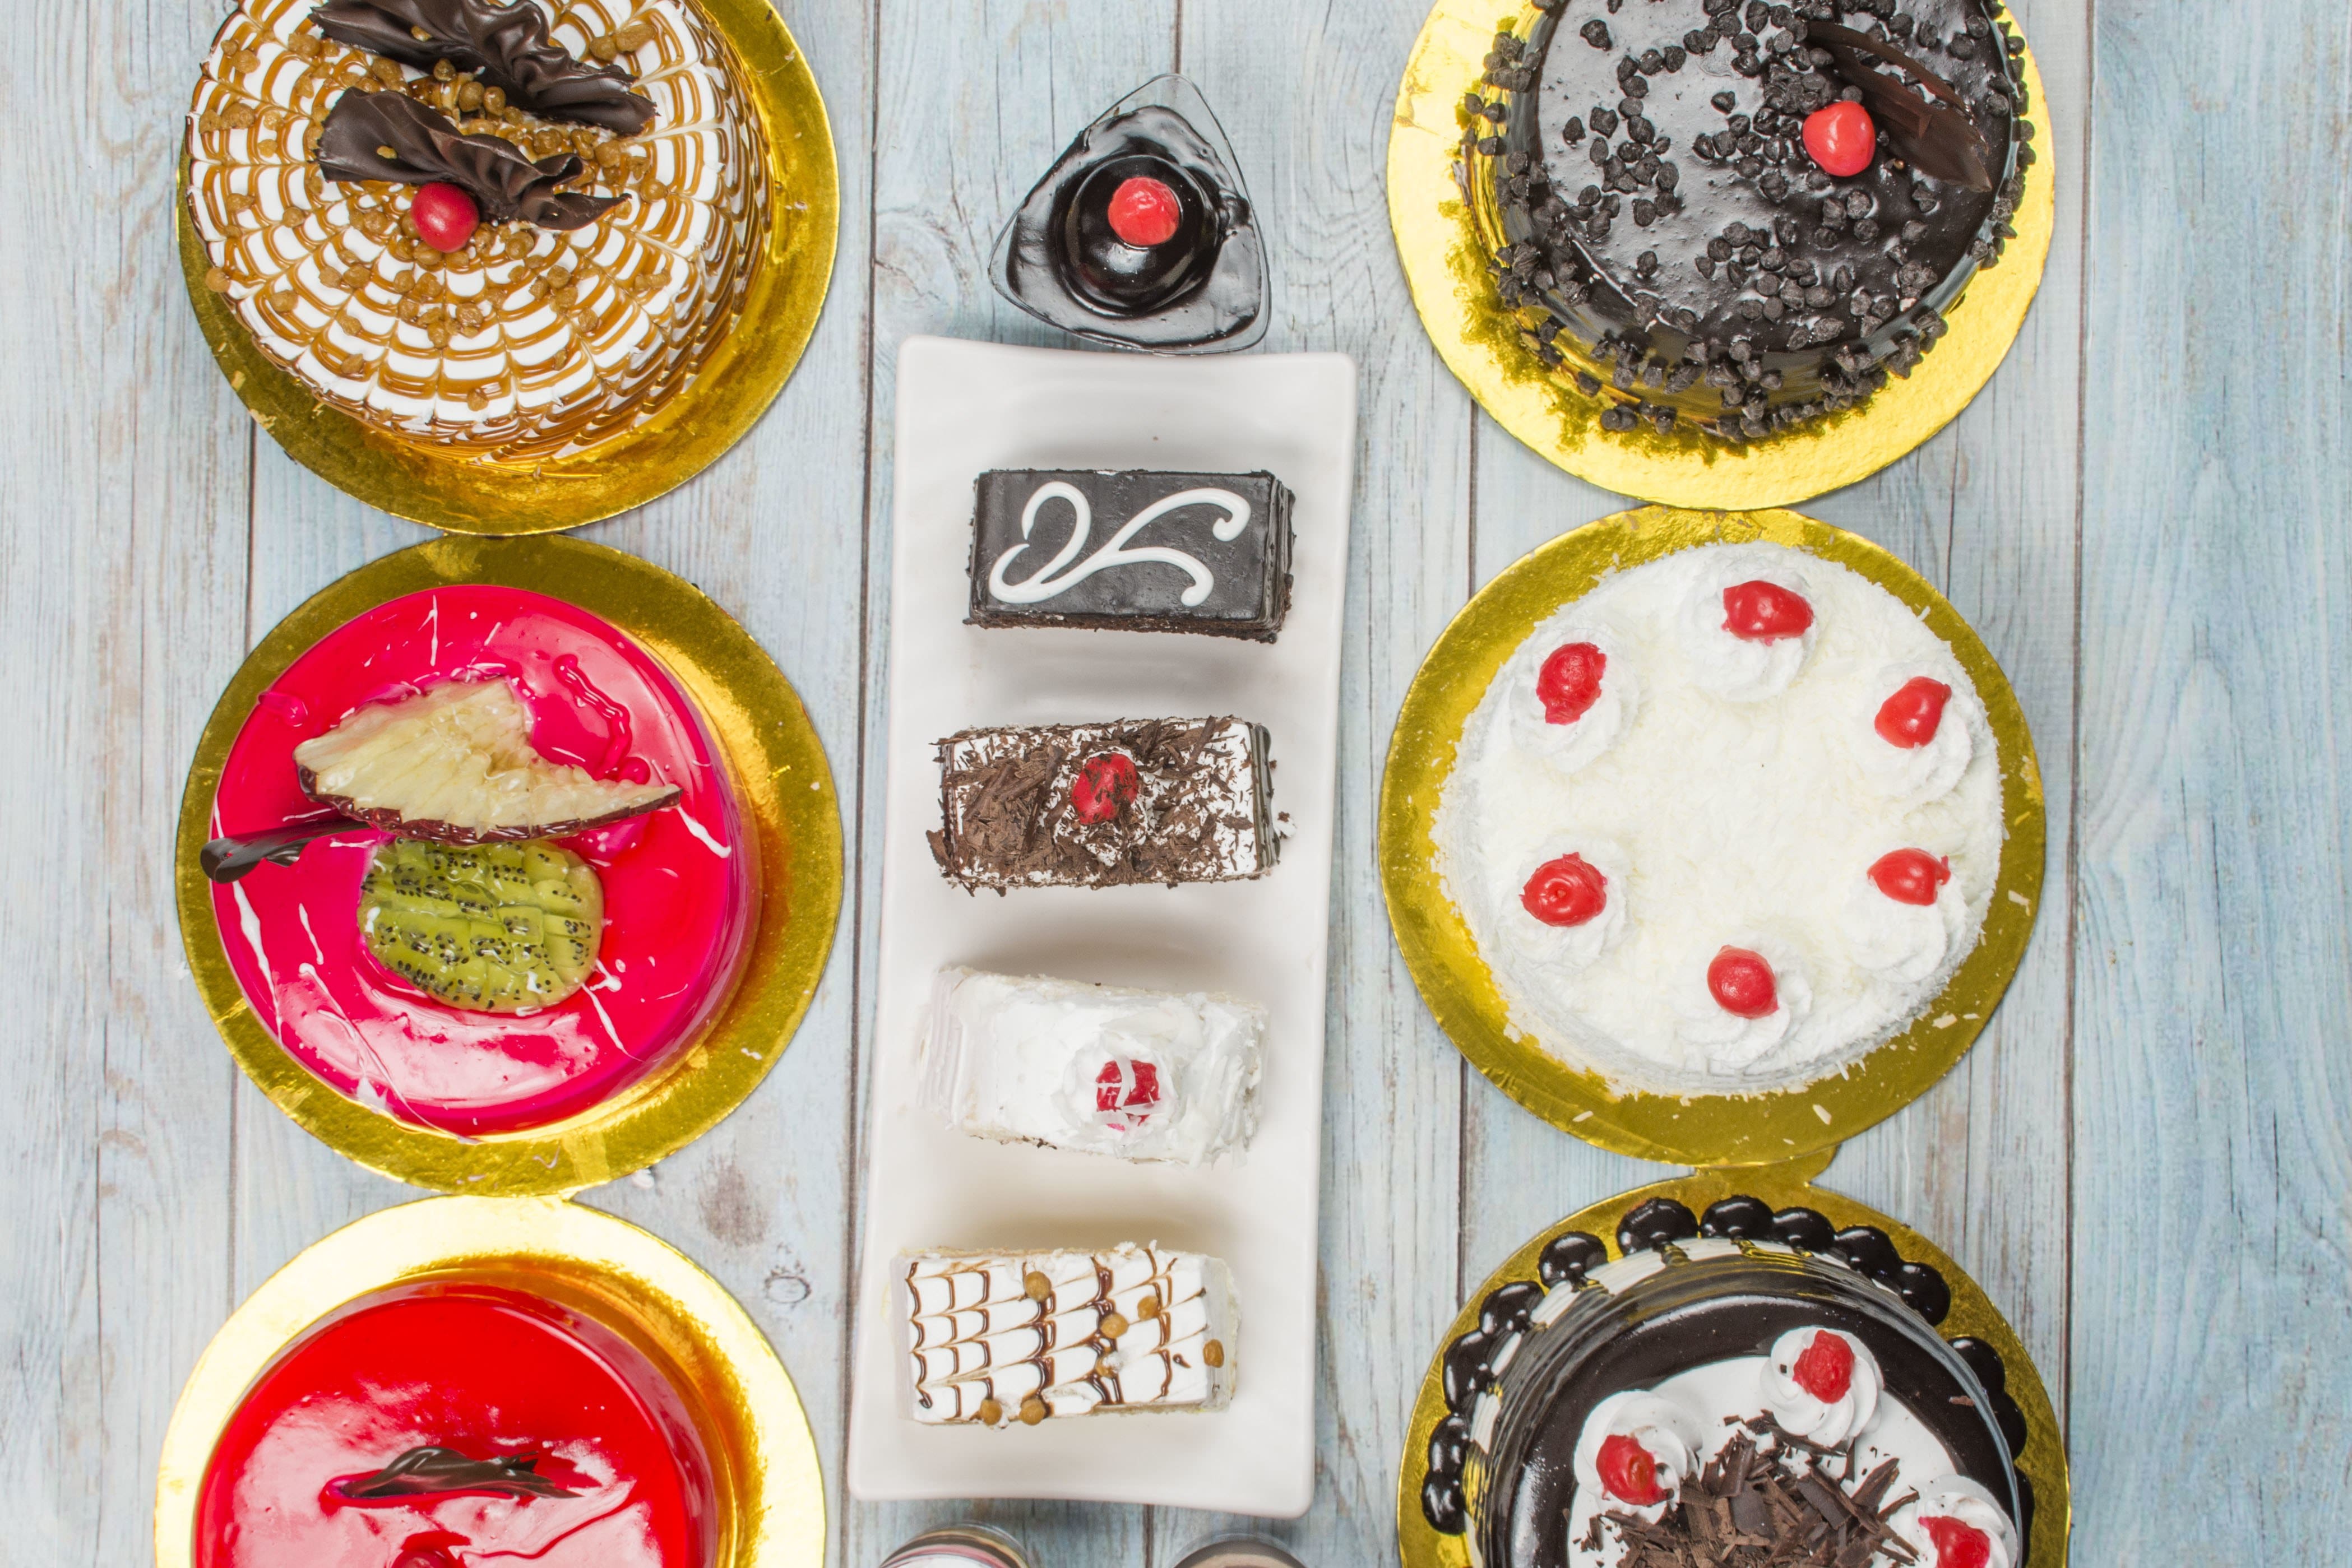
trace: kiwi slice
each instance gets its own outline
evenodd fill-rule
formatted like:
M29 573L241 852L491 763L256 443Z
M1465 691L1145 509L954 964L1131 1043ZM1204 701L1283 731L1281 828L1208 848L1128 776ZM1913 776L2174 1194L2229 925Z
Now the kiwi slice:
M362 884L357 917L363 942L378 962L444 1004L466 1010L510 1013L551 1007L579 991L594 967L604 925L603 890L594 873L582 858L548 841L457 845L416 839L389 839L377 848Z

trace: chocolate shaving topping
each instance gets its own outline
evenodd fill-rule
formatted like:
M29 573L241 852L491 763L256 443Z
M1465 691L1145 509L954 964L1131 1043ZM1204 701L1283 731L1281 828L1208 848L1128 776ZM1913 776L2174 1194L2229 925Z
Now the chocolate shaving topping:
M583 172L583 160L568 153L534 162L510 142L491 134L461 135L450 118L396 91L369 92L346 91L327 116L318 148L317 164L324 176L341 182L384 181L415 186L445 182L461 187L474 199L485 222L523 221L551 231L583 228L625 199L558 189Z
M1897 152L1919 172L1981 193L1995 189L1990 144L1968 113L1958 92L1918 60L1882 39L1833 23L1810 23L1807 41L1830 52L1841 78L1861 91ZM1924 101L1893 76L1869 66L1864 56L1874 56L1911 75L1941 102Z
M1604 1523L1624 1546L1619 1568L1866 1568L1875 1561L1914 1564L1917 1554L1888 1524L1890 1517L1916 1495L1906 1491L1891 1505L1879 1506L1895 1482L1899 1466L1889 1458L1850 1490L1833 1478L1853 1471L1853 1443L1832 1449L1794 1442L1766 1418L1738 1423L1739 1430L1654 1522L1635 1513L1617 1510L1596 1515L1580 1545L1590 1552L1601 1549Z
M551 41L546 16L532 0L502 5L493 0L326 0L311 15L320 32L331 39L426 70L445 59L505 92L510 103L543 117L600 127L625 136L641 133L656 112L651 99L629 90L630 76L617 68L584 62Z
M534 1472L541 1455L521 1453L478 1462L446 1448L423 1446L406 1450L383 1468L370 1474L337 1479L328 1489L336 1495L350 1500L404 1500L452 1494L495 1494L520 1499L577 1496L575 1490Z

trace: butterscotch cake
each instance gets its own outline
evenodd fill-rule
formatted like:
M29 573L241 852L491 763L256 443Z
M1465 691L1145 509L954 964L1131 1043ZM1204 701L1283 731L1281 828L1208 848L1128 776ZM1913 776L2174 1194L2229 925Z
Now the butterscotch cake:
M187 132L189 214L210 260L206 278L267 355L329 402L377 427L485 458L524 463L568 454L642 424L688 383L740 309L772 215L762 132L733 51L690 0L240 0L218 33L194 95Z

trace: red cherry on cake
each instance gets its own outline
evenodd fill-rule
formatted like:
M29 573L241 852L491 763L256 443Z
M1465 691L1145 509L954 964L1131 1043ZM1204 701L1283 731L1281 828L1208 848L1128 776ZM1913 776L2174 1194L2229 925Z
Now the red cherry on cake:
M1608 659L1602 651L1591 643L1571 643L1557 649L1543 662L1536 684L1536 694L1544 709L1546 723L1562 725L1579 720L1598 700Z
M1822 1330L1796 1360L1790 1373L1797 1384L1816 1399L1832 1404L1844 1397L1850 1386L1855 1359L1852 1347L1841 1335Z
M1814 622L1811 605L1802 596L1775 583L1759 580L1738 584L1724 590L1725 630L1741 640L1768 643L1802 635Z
M1916 676L1909 680L1882 704L1874 722L1877 734L1892 746L1907 749L1927 746L1937 736L1952 690L1948 685L1926 676Z
M1936 1549L1936 1568L1987 1568L1991 1556L1991 1541L1986 1532L1957 1518L1946 1516L1923 1516L1919 1524Z
M1125 1131L1142 1124L1160 1103L1161 1091L1157 1066L1148 1061L1114 1059L1106 1061L1096 1077L1096 1105L1108 1124Z
M438 252L452 253L463 248L479 226L479 210L473 198L458 185L436 182L419 188L412 199L410 217L421 239Z
M1876 131L1871 116L1859 103L1841 101L1831 104L1809 115L1802 125L1802 138L1807 152L1824 172L1837 178L1850 178L1866 171L1874 157Z
M1657 1479L1657 1460L1631 1436L1612 1433L1601 1441L1596 1459L1596 1469L1604 1490L1618 1500L1641 1508L1665 1500L1667 1494Z
M1522 904L1528 913L1541 923L1555 927L1579 926L1600 915L1606 906L1607 878L1579 854L1570 853L1544 862L1529 876L1523 887Z
M1921 849L1908 848L1888 852L1871 866L1868 874L1882 894L1896 902L1927 907L1935 903L1939 886L1952 876L1948 859L1933 856Z
M460 1568L457 1561L445 1546L429 1542L409 1545L394 1560L393 1568Z
M1778 1009L1777 982L1770 964L1759 953L1726 946L1710 963L1706 977L1708 988L1716 1002L1726 1010L1740 1018L1758 1019L1769 1016Z
M1120 240L1132 246L1148 250L1166 243L1177 234L1182 215L1180 199L1167 183L1147 176L1136 176L1123 181L1114 192L1108 209L1108 223Z
M1083 823L1093 825L1109 821L1136 799L1140 783L1134 761L1122 753L1108 752L1086 758L1070 787L1070 798L1075 815Z

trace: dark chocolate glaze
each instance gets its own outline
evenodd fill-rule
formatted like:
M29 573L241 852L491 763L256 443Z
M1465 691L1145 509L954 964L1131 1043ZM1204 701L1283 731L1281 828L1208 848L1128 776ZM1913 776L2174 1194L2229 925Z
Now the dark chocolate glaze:
M1912 366L1943 331L1942 316L1979 267L1997 261L2032 159L2021 78L1998 0L1804 1L1793 5L1736 0L1655 0L1608 8L1602 0L1555 0L1524 39L1500 37L1485 82L1509 98L1476 94L1469 141L1493 159L1507 243L1494 267L1504 303L1543 312L1527 343L1541 363L1562 365L1562 337L1627 397L1607 400L1605 427L1690 419L1727 439L1751 439L1852 405ZM1990 152L1995 189L1930 178L1902 158L1883 130L1877 157L1857 176L1832 179L1804 152L1801 127L1807 113L1851 91L1830 51L1805 42L1814 23L1839 25L1884 40L1952 88ZM1579 385L1597 395L1602 378L1582 374Z
M1903 1259L1884 1230L1864 1225L1839 1230L1820 1212L1801 1207L1780 1210L1744 1194L1717 1201L1698 1217L1675 1199L1650 1198L1625 1212L1616 1230L1621 1252L1664 1249L1671 1266L1596 1309L1612 1319L1596 1333L1583 1301L1520 1344L1506 1388L1489 1364L1501 1343L1527 1329L1547 1289L1582 1283L1609 1256L1597 1237L1569 1231L1549 1242L1538 1259L1539 1281L1507 1281L1481 1301L1478 1325L1449 1344L1439 1359L1447 1415L1431 1435L1422 1496L1424 1517L1444 1534L1486 1527L1488 1562L1511 1568L1557 1568L1564 1560L1558 1521L1572 1490L1572 1447L1591 1407L1613 1391L1646 1387L1706 1361L1766 1354L1781 1332L1819 1322L1862 1337L1880 1359L1888 1389L1938 1433L1963 1472L2000 1496L2013 1493L2020 1537L2031 1540L2032 1490L2012 1462L2027 1442L2022 1413L2006 1391L2006 1370L1989 1344L1969 1338L1943 1342L1932 1331L1949 1313L1950 1290L1935 1268ZM1698 1236L1780 1244L1844 1261L1851 1273L1771 1253L1688 1262L1678 1246ZM1469 1420L1479 1395L1501 1388L1506 1404L1490 1459L1469 1443ZM1531 1394L1528 1370L1554 1356L1562 1332L1592 1340ZM1474 1490L1506 1511L1496 1519L1475 1521L1467 1499ZM1504 1428L1516 1420L1528 1430L1507 1454ZM1866 1279L1894 1291L1908 1312L1860 1282Z
M1102 310L1119 315L1147 315L1173 300L1205 278L1223 238L1213 195L1179 163L1154 153L1139 152L1095 162L1064 191L1059 225L1062 243L1055 257L1066 286ZM1131 245L1116 234L1108 214L1114 195L1127 181L1137 178L1157 180L1173 193L1180 211L1177 231L1164 242L1149 246Z

